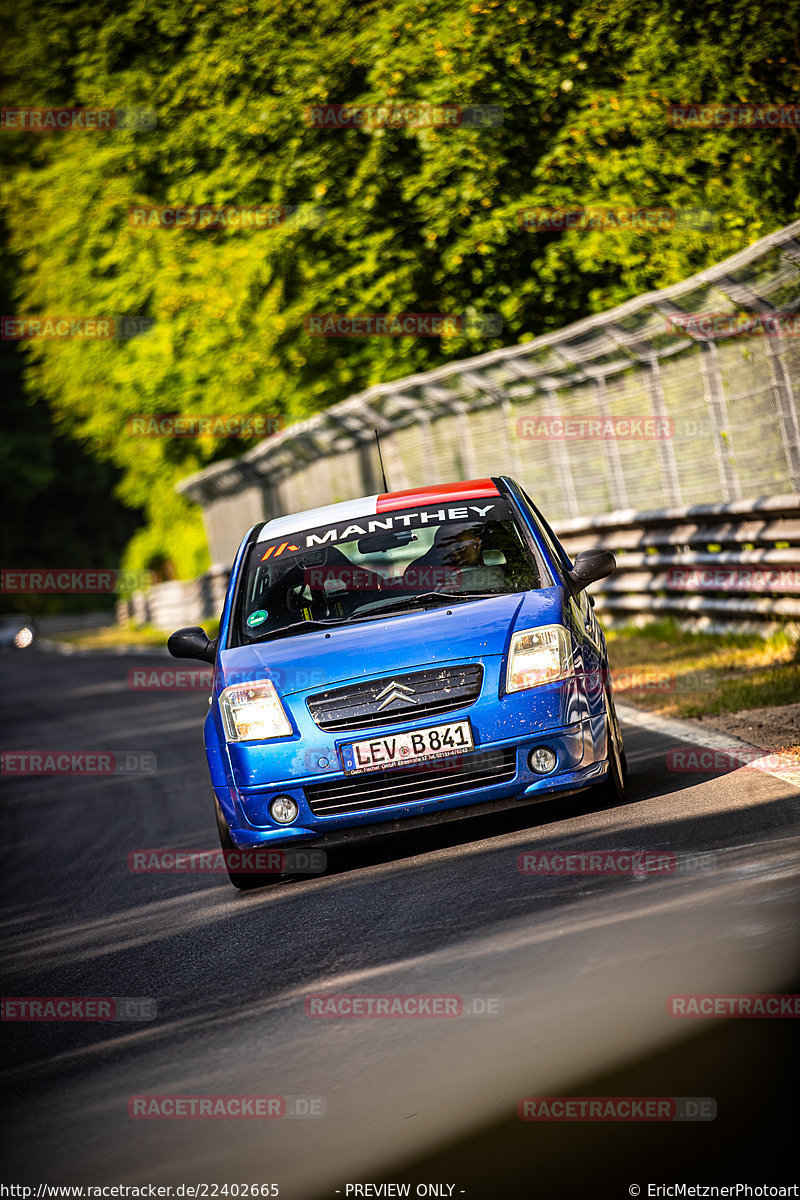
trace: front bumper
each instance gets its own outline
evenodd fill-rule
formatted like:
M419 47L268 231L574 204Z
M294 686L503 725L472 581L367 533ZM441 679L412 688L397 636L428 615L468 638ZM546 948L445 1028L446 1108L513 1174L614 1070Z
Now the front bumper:
M360 809L337 815L320 815L313 813L304 788L319 784L321 778L334 781L346 778L340 770L321 774L313 758L321 753L318 749L298 753L305 770L251 786L217 786L215 790L230 827L231 837L238 848L347 845L379 833L399 832L517 806L583 790L602 781L608 768L605 753L605 715L564 726L481 744L480 752L506 750L514 755L513 776L498 783L437 795L433 798ZM279 826L269 817L268 804L278 795L290 795L298 802L299 816L290 826ZM555 770L546 776L535 774L528 766L529 751L544 745L556 751L558 761ZM389 770L380 777L387 778L393 773Z

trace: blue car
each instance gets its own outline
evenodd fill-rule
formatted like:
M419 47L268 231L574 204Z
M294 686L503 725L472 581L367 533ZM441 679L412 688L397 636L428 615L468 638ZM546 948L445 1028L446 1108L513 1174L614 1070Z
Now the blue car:
M180 629L168 639L172 655L214 663L213 689L204 732L219 831L232 883L243 890L276 880L275 870L239 869L250 851L280 851L266 861L304 861L299 851L326 851L381 833L403 831L598 787L614 802L624 795L625 752L613 700L606 645L585 587L615 570L615 557L605 550L586 551L571 562L544 517L519 485L503 476L371 496L276 518L256 525L246 535L235 558L216 640L198 628Z

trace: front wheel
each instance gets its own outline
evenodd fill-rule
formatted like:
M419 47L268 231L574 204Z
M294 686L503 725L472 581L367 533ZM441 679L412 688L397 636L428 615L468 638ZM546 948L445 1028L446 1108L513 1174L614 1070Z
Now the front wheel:
M618 719L611 694L606 692L607 742L609 768L605 779L598 789L605 794L609 803L619 803L624 800L625 790L625 776L627 772L627 761Z
M281 877L279 873L247 872L232 870L228 863L228 851L238 851L230 836L230 830L223 812L215 795L214 802L216 819L220 841L226 861L226 869L231 883L239 890L250 890L278 883Z

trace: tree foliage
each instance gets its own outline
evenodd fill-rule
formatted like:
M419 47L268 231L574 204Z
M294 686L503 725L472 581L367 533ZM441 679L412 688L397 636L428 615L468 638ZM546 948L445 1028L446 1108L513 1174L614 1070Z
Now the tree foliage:
M139 516L111 497L120 473L110 462L97 462L77 442L56 432L51 411L43 399L24 395L20 356L13 342L0 342L0 393L4 397L0 414L0 510L5 515L0 530L0 562L7 567L119 567L121 552L140 522ZM22 604L33 615L91 607L109 609L109 596L26 596L23 601L11 592L0 595L0 611L16 611ZM9 300L13 266L6 254L0 257L0 305L4 314L14 310Z
M154 130L3 135L14 170L3 192L13 244L23 266L16 312L146 314L156 321L151 332L128 341L30 343L27 386L50 403L61 428L122 471L119 497L148 516L128 549L130 567L170 564L182 576L204 566L205 545L198 513L173 492L176 480L220 457L240 453L248 444L212 437L176 440L131 438L126 419L140 413L280 414L290 423L377 382L544 333L654 287L667 286L793 219L797 208L799 130L671 129L665 105L689 101L791 103L800 91L796 0L768 15L742 0L660 0L647 7L633 1L370 0L353 6L338 0L181 0L159 7L142 0L53 3L44 22L29 0L14 9L7 53L6 104L151 107L159 122ZM329 339L309 337L303 319L310 312L500 312L503 337ZM500 105L505 117L501 128L318 129L304 115L315 103ZM519 229L518 210L536 206L654 206L712 210L713 229L534 233ZM327 218L317 229L294 223L263 230L132 228L127 217L131 205L322 204Z

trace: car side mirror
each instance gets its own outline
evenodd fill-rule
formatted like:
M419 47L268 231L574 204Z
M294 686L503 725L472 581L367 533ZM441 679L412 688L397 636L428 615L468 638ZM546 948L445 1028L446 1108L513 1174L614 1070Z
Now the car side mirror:
M574 595L578 594L591 584L611 575L616 569L616 560L613 554L606 550L599 549L580 552L576 557L573 568L567 576Z
M210 640L204 630L199 627L187 627L176 631L169 637L167 647L170 654L177 658L197 659L213 664L216 656L217 639Z

